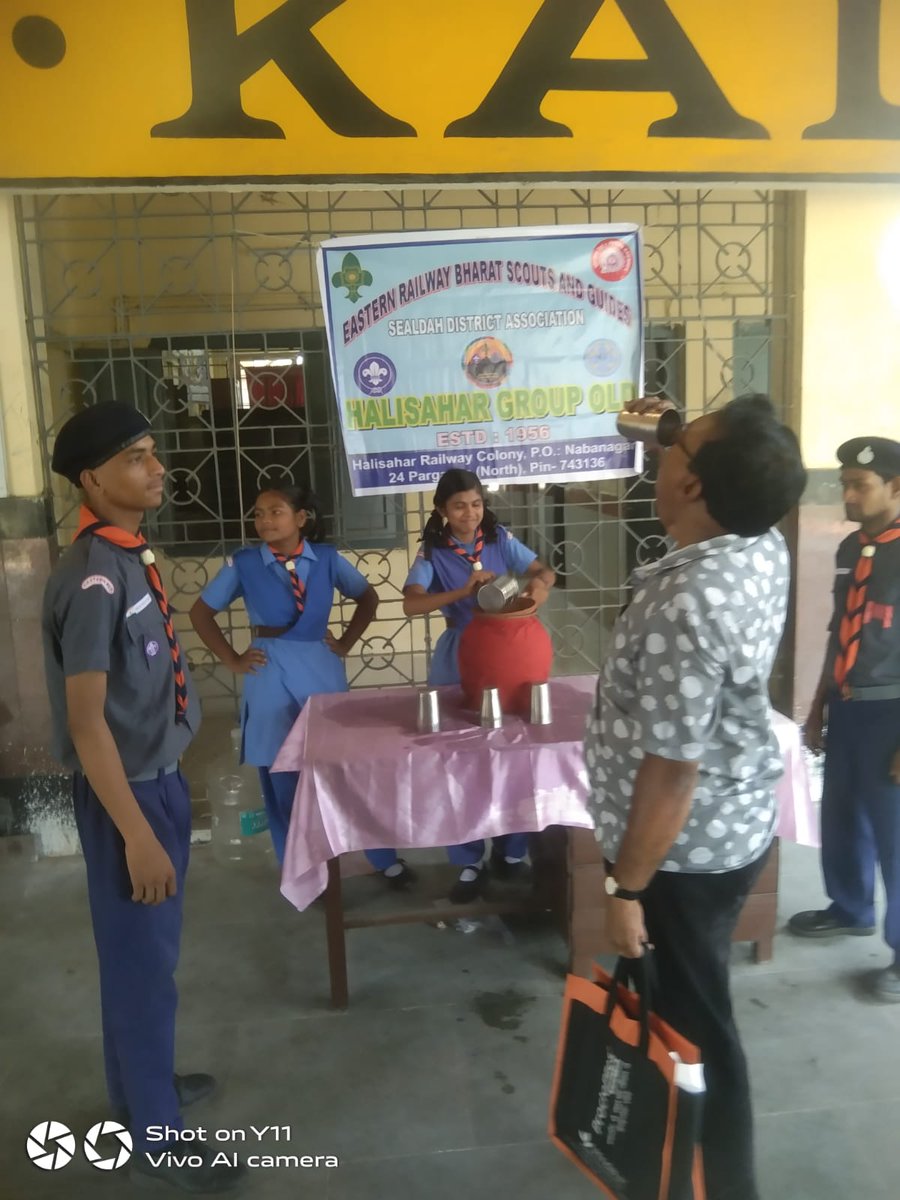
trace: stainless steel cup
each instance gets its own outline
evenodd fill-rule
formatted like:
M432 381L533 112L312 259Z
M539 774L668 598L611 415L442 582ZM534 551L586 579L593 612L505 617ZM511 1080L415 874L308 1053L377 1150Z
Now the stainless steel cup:
M532 724L539 725L549 725L552 721L552 711L549 684L533 684L531 688L531 695L530 718Z
M440 731L439 693L434 689L426 689L420 691L418 695L418 709L417 728L420 733L435 733Z
M619 434L630 440L642 442L647 449L666 447L673 445L682 426L681 416L674 407L659 412L645 413L622 412L618 415L616 424Z
M481 726L487 728L500 728L502 724L502 713L499 692L496 688L484 689L481 707Z
M501 612L510 601L519 595L521 589L519 580L515 575L505 574L479 588L476 594L476 603L485 612Z

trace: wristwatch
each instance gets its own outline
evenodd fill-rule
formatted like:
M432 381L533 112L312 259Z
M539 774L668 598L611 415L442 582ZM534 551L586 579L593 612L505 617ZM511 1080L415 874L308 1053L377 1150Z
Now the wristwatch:
M605 877L605 891L609 896L626 900L633 901L639 900L644 892L625 889L618 885L613 875L610 874Z

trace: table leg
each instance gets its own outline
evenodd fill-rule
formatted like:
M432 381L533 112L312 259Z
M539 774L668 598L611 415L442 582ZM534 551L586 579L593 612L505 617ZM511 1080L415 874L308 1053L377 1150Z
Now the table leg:
M757 964L770 961L773 956L773 936L768 936L756 941L753 945L754 960Z
M602 850L593 835L593 831L570 828L568 832L568 940L570 973L588 978L592 977L593 964L600 955L613 952L605 932L605 896L604 885L605 873Z
M328 959L332 1007L340 1009L347 1009L349 1000L345 936L340 865L340 859L336 857L328 861L328 881L325 893L325 909Z

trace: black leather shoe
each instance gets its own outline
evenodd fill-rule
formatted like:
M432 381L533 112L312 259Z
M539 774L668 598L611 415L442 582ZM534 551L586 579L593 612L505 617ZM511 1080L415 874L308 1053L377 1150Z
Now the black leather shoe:
M824 910L808 910L797 913L790 918L787 926L790 932L797 936L809 938L825 938L842 935L859 936L872 936L875 932L875 927L848 925L829 909Z
M380 872L387 885L393 890L405 890L417 882L417 875L408 865L403 859L397 859L402 868L401 873L391 876L387 876L384 871Z
M503 854L499 853L496 849L492 849L490 860L490 869L493 876L504 882L523 882L529 879L531 875L531 865L525 860L519 860L512 863L508 862Z
M233 1161L233 1153L215 1149L202 1144L192 1143L183 1145L177 1141L162 1145L148 1153L134 1153L130 1163L130 1180L138 1187L153 1187L166 1184L191 1194L216 1194L228 1191L238 1186L246 1177L247 1169L244 1163L234 1167L230 1162L213 1163L218 1155ZM202 1158L201 1166L173 1165L168 1162L166 1154L181 1158L188 1154ZM155 1166L151 1158L160 1164Z
M474 870L478 872L474 879L465 881L460 878L454 884L449 893L450 903L462 905L474 902L482 895L487 881L487 869L482 866L477 868L463 868L467 870Z

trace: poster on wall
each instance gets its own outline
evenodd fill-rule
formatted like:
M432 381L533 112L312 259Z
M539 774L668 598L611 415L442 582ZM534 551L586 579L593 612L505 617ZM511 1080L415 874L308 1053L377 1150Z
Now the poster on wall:
M642 470L641 448L616 434L616 415L639 392L642 364L640 237L637 225L624 224L432 232L332 239L321 244L317 260L333 377L353 495L430 491L441 474L452 466L474 471L484 482L509 483L569 481L629 476Z

